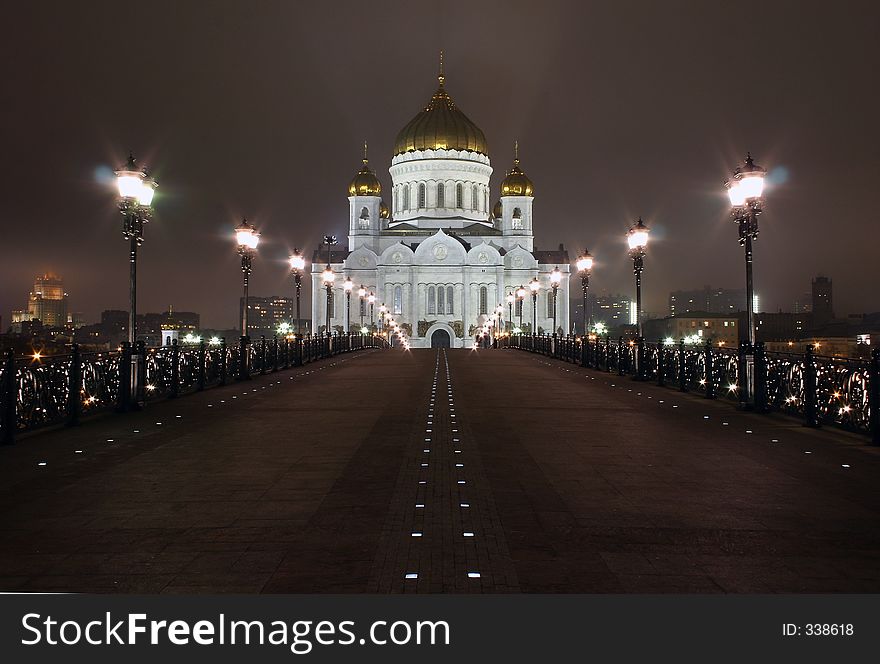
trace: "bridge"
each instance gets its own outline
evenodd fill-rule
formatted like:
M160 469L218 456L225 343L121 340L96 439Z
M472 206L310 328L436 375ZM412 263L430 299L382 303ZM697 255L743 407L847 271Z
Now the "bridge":
M144 394L125 394L127 355L118 353L23 360L9 356L0 375L4 398L0 432L9 444L0 449L0 590L155 593L234 592L512 593L517 592L880 592L880 448L871 444L875 437L876 363L842 367L841 361L805 354L797 358L765 357L764 392L751 407L740 406L737 352L720 349L537 337L501 338L491 348L403 350L360 336L254 343L241 381L236 347L166 348L142 352Z

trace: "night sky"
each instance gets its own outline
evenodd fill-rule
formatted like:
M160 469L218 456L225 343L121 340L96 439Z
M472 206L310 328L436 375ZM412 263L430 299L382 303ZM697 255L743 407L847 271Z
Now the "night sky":
M72 308L94 321L105 308L127 309L127 250L109 176L132 149L159 181L155 215L141 252L139 310L198 310L206 328L236 325L241 277L230 230L245 214L264 234L250 290L255 295L293 294L284 259L294 246L313 249L324 233L347 234L347 185L358 168L364 139L390 202L388 169L394 137L435 90L438 50L445 49L447 89L463 111L483 129L489 142L494 200L518 138L523 168L535 183L536 246L547 250L564 241L573 259L584 245L597 257L592 284L597 292L630 292L634 286L623 234L638 214L653 228L644 277L645 310L665 314L669 290L706 285L743 288L743 258L721 183L749 150L771 174L755 257L756 288L764 310L789 309L819 272L833 278L836 314L880 310L876 278L879 234L876 206L880 159L877 25L880 13L877 2L432 2L154 1L133 3L89 2L19 2L6 9L0 61L3 69L0 306L4 329L11 309L23 307L36 274L50 270L63 276Z

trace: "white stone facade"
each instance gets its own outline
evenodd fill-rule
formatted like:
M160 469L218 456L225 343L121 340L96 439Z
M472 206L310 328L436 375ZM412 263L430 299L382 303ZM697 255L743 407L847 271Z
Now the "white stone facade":
M555 268L564 274L557 293L556 331L569 330L569 260L564 250L535 252L532 220L533 196L501 196L501 217L493 218L489 183L492 170L488 156L476 152L440 149L409 152L395 156L389 169L392 180L388 219L380 215L381 196L350 196L348 251L336 251L331 267L336 275L331 306L331 329L346 329L344 281L347 276L354 284L350 306L349 329L359 328L361 319L358 289L362 285L377 296L371 323L378 325L380 303L384 304L407 333L412 347L426 347L443 342L445 333L452 348L473 347L476 332L501 304L505 329L519 326L518 304L513 306L513 321L509 321L508 295L537 278L539 282L536 317L538 331L550 332L554 326L550 274ZM313 330L323 330L326 319L326 291L321 280L326 254L318 251L312 265L312 306ZM531 291L522 304L522 324L530 330L533 314ZM369 304L365 304L364 324L370 326Z

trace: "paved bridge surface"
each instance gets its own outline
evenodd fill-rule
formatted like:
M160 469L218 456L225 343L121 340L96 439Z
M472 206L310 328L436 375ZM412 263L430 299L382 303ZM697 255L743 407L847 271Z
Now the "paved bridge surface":
M137 414L102 416L78 427L35 434L0 452L0 590L130 592L880 592L880 455L864 439L836 431L807 429L789 418L738 412L733 406L512 350L428 350L408 351L366 351L156 404Z

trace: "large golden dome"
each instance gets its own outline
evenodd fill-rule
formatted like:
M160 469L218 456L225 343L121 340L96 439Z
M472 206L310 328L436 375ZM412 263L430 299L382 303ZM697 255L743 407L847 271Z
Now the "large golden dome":
M484 134L457 106L444 88L445 77L442 71L442 58L439 77L439 86L427 106L412 119L399 133L396 139L394 151L395 155L418 150L433 150L437 149L469 151L488 155L488 145Z
M501 184L501 196L534 196L534 192L533 183L523 171L519 168L518 147L518 143L515 146L515 156L513 169L509 170L505 178Z
M349 188L349 196L381 196L381 184L375 174L369 166L366 153L367 149L365 142L364 149L363 166L357 173L351 182Z

